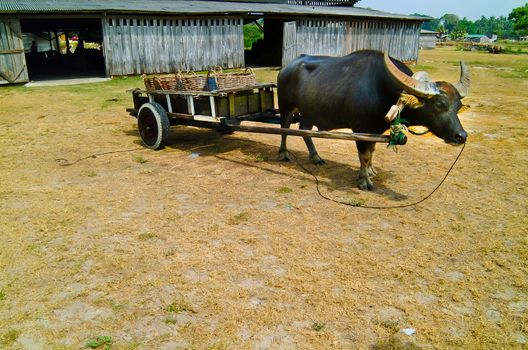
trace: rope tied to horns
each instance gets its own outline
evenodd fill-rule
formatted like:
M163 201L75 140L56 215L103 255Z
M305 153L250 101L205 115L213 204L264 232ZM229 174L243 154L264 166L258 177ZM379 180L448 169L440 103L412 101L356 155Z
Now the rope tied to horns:
M430 132L428 129L422 132L417 132L407 127L408 121L400 116L402 111L406 106L410 106L418 102L415 97L402 92L396 104L391 107L385 118L386 121L390 123L390 139L387 147L392 147L394 151L397 151L397 145L406 145L407 139L406 132L410 132L411 134L419 136L424 135Z

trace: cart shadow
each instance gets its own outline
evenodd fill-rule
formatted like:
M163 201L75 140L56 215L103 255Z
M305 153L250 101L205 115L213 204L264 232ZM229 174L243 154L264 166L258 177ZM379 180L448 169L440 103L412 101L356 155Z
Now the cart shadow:
M307 150L291 152L297 159L289 162L282 162L278 160L278 155L280 138L277 138L277 145L271 145L239 136L225 135L212 130L184 127L172 127L168 142L165 147L186 152L195 153L202 157L215 157L223 161L235 163L241 166L256 168L262 171L288 177L292 177L292 171L299 175L293 175L298 180L306 180L315 181L312 176L316 176L326 192L339 191L346 192L347 195L358 195L364 192L356 188L359 172L359 164L356 153L352 152L343 163L326 159L326 164L322 166L316 165L309 161ZM408 196L397 192L385 185L386 181L394 177L394 172L377 166L378 174L374 179L376 189L371 193L396 201L406 200ZM128 135L138 137L135 143L141 144L137 130L124 131ZM228 153L237 151L243 154L244 158L228 156ZM307 173L302 167L306 168L311 174Z

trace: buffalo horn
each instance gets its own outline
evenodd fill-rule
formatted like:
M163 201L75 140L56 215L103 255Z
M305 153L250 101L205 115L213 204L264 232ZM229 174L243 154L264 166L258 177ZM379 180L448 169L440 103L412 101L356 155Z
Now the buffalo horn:
M431 78L430 78L428 73L424 71L419 71L413 74L413 78L419 81L426 82L432 82Z
M459 82L454 85L457 90L462 98L466 97L469 93L470 86L471 84L471 80L468 66L462 61L460 62L461 70L461 76Z
M409 93L418 97L423 97L428 98L440 94L440 92L436 86L434 82L426 81L420 81L414 78L409 76L400 70L392 61L389 57L387 52L385 52L384 57L385 65L388 71L392 77L403 89Z

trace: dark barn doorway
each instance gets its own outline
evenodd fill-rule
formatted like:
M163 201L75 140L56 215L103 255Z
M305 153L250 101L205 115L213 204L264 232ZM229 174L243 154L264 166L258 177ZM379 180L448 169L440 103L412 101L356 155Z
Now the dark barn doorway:
M245 62L246 66L254 67L257 66L281 66L283 43L283 29L285 20L269 18L262 18L257 20L253 19L245 19L245 26L244 36L245 42ZM258 39L251 42L251 46L246 45L249 34L255 32L254 27L259 28L262 34ZM252 25L254 30L248 31L248 26L250 29Z
M102 46L103 42L101 20L97 18L69 18L67 19L22 19L21 24L24 40L24 47L30 80L40 80L74 78L95 77L106 77Z

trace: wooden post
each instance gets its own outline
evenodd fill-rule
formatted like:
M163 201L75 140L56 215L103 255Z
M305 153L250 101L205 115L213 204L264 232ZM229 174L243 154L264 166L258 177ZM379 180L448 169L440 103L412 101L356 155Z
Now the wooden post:
M264 98L265 98L264 92L265 92L264 88L260 88L258 89L259 97L260 106L259 111L262 112L263 112L265 107L265 102Z
M50 50L53 51L52 37L52 33L50 32L48 32L49 39L48 39L50 47Z
M58 33L56 30L54 31L56 44L57 48L57 52L60 54L61 54L60 47L60 43L58 35Z
M230 93L228 94L229 110L229 115L230 117L234 117L236 116L235 101L234 97L234 93Z
M194 100L192 95L187 95L186 97L187 99L188 113L192 115L195 115L195 111Z
M171 96L167 94L168 95L164 95L166 96L166 100L168 109L168 112L171 113L173 112L171 98L170 98Z
M69 55L71 54L69 47L69 39L68 34L69 34L66 30L64 33L66 41L66 54Z
M216 118L217 115L216 114L215 100L214 96L209 96L210 102L211 112L211 116L214 118Z

